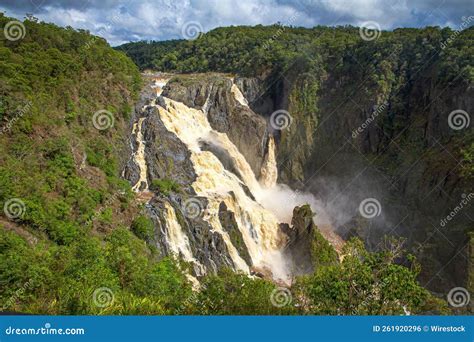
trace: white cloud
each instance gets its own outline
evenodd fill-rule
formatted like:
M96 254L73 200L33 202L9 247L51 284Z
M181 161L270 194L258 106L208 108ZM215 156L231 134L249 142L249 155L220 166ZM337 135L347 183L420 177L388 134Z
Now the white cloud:
M18 1L3 0L0 9L6 10L8 15L20 18L26 13L32 13L41 20L65 26L69 25L76 28L87 29L106 38L113 46L132 40L160 40L181 38L181 28L188 21L198 21L206 32L218 26L272 24L278 22L285 23L296 14L295 26L334 25L359 25L366 21L377 21L384 30L407 26L445 25L458 26L462 16L474 15L472 0L359 0L355 1L345 0L174 0L124 0L112 1L90 0L79 5L77 1L65 0ZM35 3L42 6L34 6Z

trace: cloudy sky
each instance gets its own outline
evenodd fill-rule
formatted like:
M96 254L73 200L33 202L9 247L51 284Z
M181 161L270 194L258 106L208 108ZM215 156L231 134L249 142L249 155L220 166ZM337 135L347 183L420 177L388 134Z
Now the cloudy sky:
M392 29L398 27L420 27L432 25L449 26L455 29L470 16L474 16L474 0L468 0L76 0L0 0L0 10L7 15L22 19L26 13L32 14L43 21L52 22L62 26L69 26L86 29L105 38L113 45L140 40L162 40L183 38L185 28L196 28L205 32L219 26L269 24L278 23L309 27L317 25L343 25L348 24L359 26L367 22L376 22L383 29Z

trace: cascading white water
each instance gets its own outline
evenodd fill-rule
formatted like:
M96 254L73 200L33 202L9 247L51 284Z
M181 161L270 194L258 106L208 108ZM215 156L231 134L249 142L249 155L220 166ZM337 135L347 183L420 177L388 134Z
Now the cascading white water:
M167 202L165 202L165 208L164 215L167 232L166 233L166 238L168 245L174 254L178 255L182 255L184 260L189 261L194 261L190 246L188 237L182 232L182 228L179 224L173 207Z
M267 152L263 163L260 172L259 182L261 186L253 188L254 194L258 202L275 215L279 222L290 224L293 216L293 209L298 206L309 204L313 212L318 213L313 219L318 226L321 232L336 249L340 251L344 243L340 236L335 233L332 227L332 223L330 218L323 203L310 193L297 190L296 192L284 184L277 184L278 174L278 170L276 158L276 147L274 137L270 136L268 141ZM248 107L248 102L243 95L237 86L233 84L231 90L235 98L240 104Z
M243 238L253 262L257 266L269 268L277 278L286 279L288 272L280 250L285 241L285 237L279 232L279 223L275 215L266 209L247 195L242 187L242 183L248 187L252 193L260 193L260 186L248 163L235 146L229 139L226 134L215 131L210 125L203 111L190 108L179 102L164 97L166 109L158 106L160 117L167 129L176 134L181 141L186 144L191 152L191 160L198 178L192 185L197 195L206 197L209 202L205 217L214 230L222 235L234 263L238 269L248 272L248 266L238 253L226 231L222 228L218 215L219 206L222 201L233 212ZM219 146L228 152L241 176L242 181L234 174L226 170L218 158L212 153L208 151L202 151L200 145L203 140Z
M198 276L204 274L204 267L194 258L187 235L183 231L181 226L178 222L174 208L167 202L164 202L165 208L163 215L165 219L166 231L166 239L168 247L171 249L172 253L178 256L181 255L184 260L192 263L195 267L196 272Z
M134 161L138 166L140 170L139 179L136 184L131 189L136 192L148 190L147 169L147 165L145 157L145 143L143 139L142 129L144 118L140 118L133 126L133 133L136 137L136 141L138 145L137 151L134 154ZM144 185L144 189L140 189L143 183Z
M284 184L277 184L278 173L277 169L274 137L269 136L267 152L261 168L260 183L245 158L225 134L214 130L207 119L208 98L202 110L190 108L182 103L163 97L166 109L152 101L151 105L157 108L161 120L167 129L175 134L188 148L191 153L190 159L197 177L192 186L198 196L207 197L208 205L203 214L203 219L209 223L213 230L221 235L236 269L249 273L249 267L240 255L226 230L222 227L219 217L219 207L222 202L234 213L235 219L254 266L271 271L274 278L286 281L290 278L291 272L281 250L287 241L279 227L280 222L290 223L294 206L309 203L313 210L323 213L323 209L312 195L293 191ZM189 242L177 220L172 207L168 205L166 219L170 221L168 228L170 248L176 253L180 253L187 261L195 261L189 246ZM212 152L201 150L201 144L207 142L227 152L239 174L240 178L226 169L218 158ZM237 102L244 106L248 106L247 101L234 83L231 90ZM161 90L167 81L159 80L159 84L157 94L161 94ZM255 198L249 197L243 186L247 187ZM324 214L319 216L318 220L326 220Z
M168 80L169 79L157 78L154 81L153 85L150 87L153 89L155 89L157 97L158 96L160 96L162 92L165 85L167 84Z
M275 153L275 144L273 136L270 136L268 143L268 150L261 168L260 178L260 182L264 188L271 188L277 185L278 172Z
M197 276L205 275L205 267L197 261L193 256L187 235L182 231L182 227L178 222L174 208L167 202L164 202L165 208L163 215L166 227L166 237L167 245L171 250L172 254L176 256L181 256L186 261L190 263L194 266L194 270ZM190 282L194 290L200 289L200 284L197 279L186 271L185 273L187 278Z
M145 118L141 117L133 125L132 133L136 136L137 149L133 155L133 159L136 165L138 166L140 171L139 175L139 179L136 184L131 189L136 192L144 192L148 191L147 169L147 165L145 157L145 143L142 131L143 121L144 123ZM166 79L161 79L157 78L151 86L152 89L155 89L157 96L161 95L163 87L165 86L168 80ZM142 107L142 112L145 111L147 106ZM142 189L142 184L144 185Z
M241 105L249 107L248 106L248 102L246 98L243 95L237 85L233 83L231 88L231 92L234 96L235 100L239 102ZM233 82L233 79L232 80Z

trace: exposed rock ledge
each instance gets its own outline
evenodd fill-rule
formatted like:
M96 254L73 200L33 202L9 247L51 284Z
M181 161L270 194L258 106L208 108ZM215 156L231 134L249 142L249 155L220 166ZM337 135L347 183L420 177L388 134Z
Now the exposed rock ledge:
M265 155L268 136L266 120L254 112L247 106L239 102L234 95L232 89L233 79L220 74L202 74L200 75L178 75L170 80L163 90L163 95L174 100L181 102L192 108L202 109L207 113L208 119L213 129L226 134L244 156L254 172L259 177Z

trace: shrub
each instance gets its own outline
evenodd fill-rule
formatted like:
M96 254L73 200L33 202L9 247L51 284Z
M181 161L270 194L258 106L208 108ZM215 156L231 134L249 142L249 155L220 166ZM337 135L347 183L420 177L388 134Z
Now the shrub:
M168 196L171 191L175 192L179 192L180 190L180 185L169 179L153 179L151 183L150 189L153 190L157 190L166 196L167 194Z
M148 217L141 215L140 215L132 222L131 229L135 235L139 238L143 240L148 241L153 237L154 230L154 226L152 220Z

